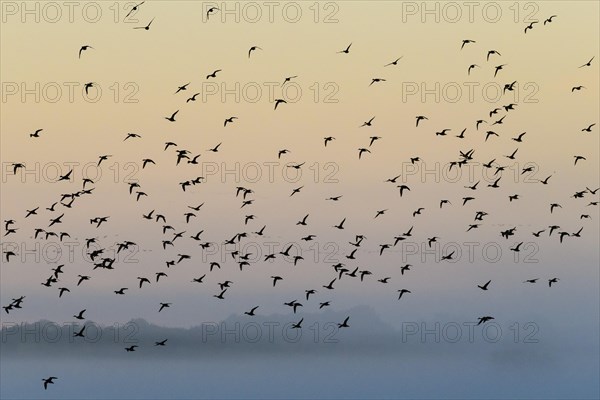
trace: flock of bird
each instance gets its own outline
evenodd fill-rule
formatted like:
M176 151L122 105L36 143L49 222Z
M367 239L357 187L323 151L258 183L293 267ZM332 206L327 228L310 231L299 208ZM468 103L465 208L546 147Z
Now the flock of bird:
M365 235L353 234L344 240L352 248L344 258L348 261L332 264L331 278L319 285L292 296L296 298L282 304L295 314L299 308L313 303L313 298L323 294L329 295L318 300L314 307L319 310L332 305L332 292L344 284L344 280L353 278L365 282L370 278L383 288L395 284L395 276L379 276L375 270L363 269L354 264L359 251L363 250L368 241ZM202 251L218 244L236 245L251 237L263 237L270 229L261 223L253 232L237 232L225 238L204 239L208 234L204 229L192 234L168 223L167 215L145 204L152 198L143 189L143 181L130 181L125 189L134 200L145 208L139 212L140 223L154 223L163 235L161 249L176 248L181 241L194 240ZM69 232L56 230L65 220L73 217L72 209L84 196L93 196L95 189L93 179L85 178L80 181L81 189L61 194L47 206L38 206L24 211L23 219L35 218L40 224L33 232L34 239L62 241L71 237ZM117 258L106 256L107 248L94 234L85 240L85 245L93 264L92 271L78 274L63 264L55 266L41 284L49 290L56 290L60 299L93 279L95 270L115 270ZM485 188L480 186L480 181L464 187L465 195L459 199L436 199L436 207L440 209L465 206L476 199L475 194L482 190L498 190L508 162L517 159L518 147L511 153L483 162L484 167L494 172L495 180ZM474 135L479 135L485 143L501 138L500 126L520 104L511 103L491 110L484 118L473 121ZM539 237L546 231L561 244L568 238L580 238L584 228L569 229L553 224L532 232L522 232L519 240L509 250L519 252L527 236ZM133 288L139 290L156 285L169 277L166 270L159 270L152 276L141 276L124 287L115 287L112 295L123 296ZM178 166L198 164L200 155L183 148L173 141L166 141L160 151L172 154L174 163ZM298 267L307 260L291 245L281 251L265 255L261 262L276 262L284 258ZM416 224L387 242L368 247L377 249L380 256L415 234L420 228ZM239 185L231 195L238 198L242 209L253 209L255 191L251 188ZM419 189L406 183L398 184L399 174L382 181L381 185L394 185L400 198L417 195ZM576 199L593 198L580 210L588 210L598 206L597 189L586 187L570 196ZM251 265L251 254L233 250L230 255L240 271L246 271ZM449 168L461 168L475 160L475 148L460 152ZM227 280L215 283L214 301L224 301L234 282ZM205 203L190 205L181 212L187 225L192 225ZM224 268L223 262L209 261L205 272L192 280L189 284L200 285L214 270ZM368 134L368 145L357 149L357 159L364 160L382 137ZM206 177L199 176L180 182L169 190L186 192L186 188L202 184ZM413 117L415 129L426 132L434 116L419 115ZM18 234L18 216L4 220L4 237ZM24 307L26 296L21 295L2 307L6 313L12 313ZM467 232L481 227L488 212L478 210L466 228ZM111 221L109 215L99 215L88 220L92 230L99 230ZM166 269L191 260L193 255L179 252L176 257L164 261ZM86 44L78 48L78 59L85 57L90 51L101 52L99 48ZM343 239L347 218L331 222L331 229L338 230ZM393 290L399 302L413 291L408 288L396 286ZM466 52L476 44L476 40L466 39L457 45L457 51ZM191 81L174 88L172 95L181 96L190 91ZM176 124L180 109L164 114L164 123ZM117 253L136 246L136 242L128 240L117 243ZM19 256L15 251L2 249L5 263L10 263ZM503 57L499 51L492 49L484 53L486 62ZM145 140L139 133L127 133L123 139L126 143ZM162 301L156 304L158 313L166 312L177 304ZM517 226L499 232L499 236L507 240L517 234ZM492 280L483 283L474 281L473 286L483 291L493 290ZM269 285L274 288L287 277L282 274L270 276ZM228 144L224 140L206 151L214 153L224 152ZM141 160L142 169L158 167L158 163L149 157ZM57 179L63 185L74 183L71 170ZM367 131L377 123L373 116L357 126ZM341 57L351 57L353 48L351 43L336 53ZM498 64L492 68L494 78L500 77L508 64ZM526 141L526 131L509 138L519 146ZM292 151L285 149L273 149L273 157L280 160ZM579 134L593 134L596 124L586 122ZM224 119L223 128L242 122L236 115ZM269 51L253 44L247 51L247 58L252 58L254 53ZM287 104L284 99L276 98L271 107L276 112ZM578 211L574 222L591 219L590 212ZM381 64L387 68L396 68L404 57L396 57L393 61ZM442 238L421 233L430 247ZM33 141L44 137L44 129L40 128L29 134ZM547 205L551 215L564 207L559 203L553 202ZM182 103L196 102L199 91L180 99ZM254 317L261 305L255 305L242 313L249 317ZM297 221L296 226L308 226L310 217L309 212ZM335 144L333 136L325 136L322 145L329 149ZM72 335L78 338L85 338L86 327L85 323ZM550 288L559 282L559 277L549 276L544 279ZM343 201L343 194L337 194L323 200L334 203ZM434 138L448 136L452 129L446 128L435 132ZM572 155L575 167L586 160L586 155ZM479 325L495 319L490 315L476 316ZM114 155L103 154L98 156L97 163L99 167ZM206 75L206 80L216 79L223 69L216 69ZM514 91L517 80L504 84L503 92ZM44 390L59 378L51 376L43 379ZM351 327L349 316L337 324L339 329ZM467 69L467 76L483 66L472 62ZM401 276L411 271L411 263L398 267ZM87 310L83 309L72 317L85 322ZM13 163L12 168L13 174L26 167L25 163ZM288 196L300 196L305 186L297 186ZM456 254L452 251L441 256L441 261L453 260ZM244 219L245 226L258 219L250 212ZM387 209L376 210L373 219L384 218ZM292 329L302 329L304 317L292 323ZM374 77L368 86L385 83L386 79ZM302 169L306 163L288 163L287 168ZM507 202L519 201L519 193L508 194ZM148 31L154 21L152 17L146 25L133 28ZM536 284L542 277L524 279L523 284ZM130 13L141 12L144 1L132 7ZM168 338L159 338L154 346L167 346ZM309 234L299 239L304 242L313 241L317 235ZM553 184L549 173L539 184L544 185ZM421 206L411 214L415 218L427 210ZM206 14L207 18L220 11L217 7L211 7ZM454 137L462 140L466 138L467 127ZM126 352L138 351L138 344L124 348ZM419 156L406 160L413 164L422 162ZM578 68L592 67L593 57ZM284 85L299 76L291 75L283 79ZM544 21L544 25L552 23L557 16L553 15ZM571 93L585 89L584 84L572 88ZM535 21L525 27L525 33L534 28ZM533 167L522 168L521 175L532 171ZM86 91L95 84L90 82L85 84ZM478 129L483 126L489 126L483 132ZM73 279L60 279L71 274ZM575 64L573 74L578 70ZM62 284L71 281L72 285Z

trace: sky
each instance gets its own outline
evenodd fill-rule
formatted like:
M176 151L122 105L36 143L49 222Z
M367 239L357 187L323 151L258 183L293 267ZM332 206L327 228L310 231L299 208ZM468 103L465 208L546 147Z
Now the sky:
M390 1L250 2L146 1L129 14L135 2L90 2L58 3L1 1L0 47L1 115L0 128L2 249L0 305L8 306L15 297L26 296L22 308L2 313L3 330L23 322L73 323L72 315L85 308L90 321L109 326L139 318L161 327L189 328L237 317L256 305L261 318L299 322L284 302L301 301L306 330L312 318L331 309L334 324L357 307L368 307L369 313L398 334L410 324L472 322L488 314L506 333L516 324L537 323L540 339L555 348L576 341L598 359L599 301L598 191L598 124L599 120L598 27L599 3L590 1L496 2L467 3ZM105 248L105 257L115 257L114 270L93 269L85 242L91 237L98 240L90 249ZM70 209L60 201L62 195L81 191L84 177L93 194L76 197ZM363 279L337 274L332 265L342 262L346 269L372 272ZM586 378L580 396L598 395L598 379ZM62 263L64 272L50 288L40 285ZM589 362L560 351L555 356L566 365ZM63 239L35 235L35 228L71 235ZM541 393L540 383L522 386L524 397ZM222 300L214 298L224 280L234 281ZM233 251L248 255L250 265L240 269ZM461 168L453 164L471 149L473 158ZM166 223L142 218L152 211L165 216ZM280 255L290 244L302 261ZM183 189L179 183L199 177L203 182ZM242 231L248 235L231 246L224 243ZM189 150L189 158L177 163L177 150ZM91 218L109 216L99 228L89 222ZM561 244L558 232L576 233L582 227L580 237L566 236ZM237 187L249 189L244 207ZM167 268L181 253L192 257ZM49 227L50 219L65 213L60 224ZM139 289L137 277L147 277L152 282ZM136 243L117 254L118 242ZM515 227L515 235L505 239L500 232ZM172 247L161 244L183 231ZM488 213L481 222L473 219L479 210ZM307 289L317 290L309 301L304 297ZM163 302L173 303L169 309L157 312ZM78 286L78 275L92 277ZM398 300L398 289L412 291ZM323 288L335 278L334 291ZM71 290L59 299L59 287ZM377 354L364 356L377 365ZM14 174L13 163L26 165ZM488 291L477 288L491 279ZM189 238L202 230L200 242ZM17 253L7 263L5 251ZM274 261L263 260L270 253L277 254ZM356 235L366 238L355 248ZM174 123L164 119L177 111ZM156 283L156 272L168 274ZM473 358L485 346L472 348ZM272 276L283 277L273 288ZM69 180L56 181L71 170ZM129 193L131 181L141 185ZM308 214L306 226L296 224ZM345 219L344 230L333 228ZM202 284L191 281L206 274ZM323 312L318 303L331 302ZM426 369L429 357L418 361ZM113 292L127 287L125 296ZM98 166L100 155L110 156ZM357 248L355 260L346 258ZM488 187L499 177L498 188ZM551 236L549 226L560 226ZM400 195L399 184L409 187ZM37 215L25 216L38 206ZM538 277L537 284L522 283ZM198 243L213 243L203 250ZM380 245L391 245L380 254Z

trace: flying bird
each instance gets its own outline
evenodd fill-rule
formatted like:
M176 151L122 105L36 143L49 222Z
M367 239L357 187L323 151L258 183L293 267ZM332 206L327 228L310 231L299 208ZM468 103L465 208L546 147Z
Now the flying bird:
M466 40L462 40L461 50L463 49L466 44L475 43L476 43L476 41L468 39L464 39Z
M147 31L149 30L151 25L154 20L154 18L151 19L149 23L145 26L141 27L135 27L132 29L143 29Z
M137 11L138 11L139 7L145 3L145 1L142 1L142 2L133 6L125 17L124 19L126 20L131 14Z
M282 86L289 82L293 79L299 77L297 76L290 76L285 78L282 84Z
M233 117L226 118L224 122L224 127L226 127L228 123L233 123L235 119L238 119L238 117L232 116Z
M506 64L501 64L503 65L499 65L495 67L495 70L494 77L498 76L497 75L498 71L502 70L504 66L508 65Z
M399 60L403 58L403 56L400 57L393 61L383 66L385 67L393 65L397 65Z
M53 381L59 378L55 377L51 376L53 377L47 377L49 378L42 379L43 383L44 389L47 390L49 384L54 384L55 382Z
M171 122L175 122L176 121L175 118L176 114L180 111L179 110L175 111L170 117L166 117L164 118Z
M191 101L196 101L196 97L201 94L199 93L199 91L198 93L196 93L186 100L186 104L187 103Z
M372 118L365 122L364 121L362 125L361 126L361 127L368 126L372 126L372 122L375 118L376 117L372 117Z
M209 19L209 15L214 13L214 12L219 10L219 8L215 7L211 7L207 9L206 16L207 20Z
M361 159L361 157L364 152L370 153L372 152L368 149L364 148L360 148L359 149L358 148L359 154L358 158Z
M595 56L593 57L586 63L580 66L579 68L588 67L592 66L591 65L591 63L595 57Z
M255 315L255 311L260 307L258 306L254 306L256 307L253 307L250 311L244 312L244 314L249 316L253 316Z
M338 53L342 53L349 54L350 48L352 45L352 43L350 43L344 50L336 52Z
M592 124L591 124L586 128L582 129L582 131L589 132L591 132L591 128L597 124L594 123Z
M501 55L498 51L494 50L489 50L491 51L488 51L487 56L487 60L488 62L491 55L496 55L501 56Z
M528 30L532 30L533 29L533 25L539 22L540 21L533 21L527 25L524 30L525 35L526 34Z
M275 102L274 110L276 110L279 105L280 104L282 103L287 104L287 102L283 99L276 99Z
M485 317L480 317L479 316L477 325L481 325L481 324L489 321L494 319L494 317L488 316L483 316Z
M93 47L88 45L84 45L80 47L79 54L79 58L81 58L82 52L87 50L89 49L93 49Z
M386 80L387 79L379 78L372 78L370 83L369 86L373 85L374 83L385 82Z
M342 323L338 323L338 328L345 328L349 327L348 322L350 317L348 317L350 316L346 317L344 321Z
M206 79L212 78L216 78L216 75L217 73L223 71L220 69L216 69L218 70L214 70L210 75L209 73L206 77Z
M250 58L252 52L256 50L261 50L263 49L257 46L254 46L250 47L250 48L248 52L248 58Z
M490 280L483 285L476 285L482 290L487 291L488 289L488 287L491 282L491 280Z

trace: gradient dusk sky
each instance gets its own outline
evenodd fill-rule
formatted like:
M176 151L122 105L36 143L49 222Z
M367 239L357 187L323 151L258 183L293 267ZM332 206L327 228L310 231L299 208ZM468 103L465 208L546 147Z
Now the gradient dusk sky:
M600 3L596 1L443 2L381 1L265 2L145 1L129 16L134 1L48 2L2 0L0 37L1 113L0 128L2 249L0 306L8 306L16 297L25 296L22 307L1 313L3 324L40 321L72 322L72 315L85 308L89 320L108 325L140 318L162 327L187 328L240 315L257 305L260 316L277 315L296 323L299 318L283 303L296 299L303 303L301 313L321 313L319 302L332 302L326 310L341 314L364 305L382 322L400 331L406 321L474 321L489 314L505 331L516 322L539 324L541 340L557 346L574 341L588 349L598 371L600 227L598 210L600 105L598 64ZM96 269L87 252L103 247L102 257L115 257L114 270ZM502 392L504 397L541 397L537 382L517 393ZM579 397L598 396L598 378L584 381ZM363 280L333 271L337 262L349 270L370 271ZM49 288L41 285L62 263L64 272ZM66 238L35 236L36 228L70 235ZM222 300L214 298L224 280L234 281ZM84 177L92 194L78 194L69 208L69 195L82 190ZM166 224L141 217L152 211L166 216ZM297 264L280 254L291 244L290 255L303 255ZM166 263L182 254L192 257L168 268ZM255 201L245 207L238 186L251 190L245 199ZM97 228L89 219L109 215L109 220ZM569 364L569 353L560 348L555 358ZM204 180L183 190L180 183L199 177ZM242 231L248 235L230 246L224 243ZM118 244L127 240L136 244L116 254ZM240 269L237 256L246 254L250 264ZM137 277L146 277L152 282L139 290ZM469 150L473 153L464 166L455 165ZM176 149L190 152L178 165ZM64 213L61 222L49 228L50 220ZM401 397L392 387L382 397ZM514 235L504 239L500 233L514 227ZM184 231L169 247L161 243ZM130 288L123 297L113 293L122 287ZM317 290L309 301L304 297L307 289ZM480 210L488 213L480 221L473 219ZM14 387L6 392L11 397L21 397ZM158 314L160 302L173 304ZM334 291L322 288L335 278ZM398 289L411 290L398 301ZM178 110L175 123L164 119ZM92 277L78 286L78 275ZM130 195L129 182L140 184ZM477 288L491 279L488 291ZM359 393L369 396L368 382ZM357 234L366 238L355 248ZM158 271L169 275L155 282ZM71 291L59 298L61 286ZM190 238L202 230L200 242ZM410 187L401 196L398 185ZM111 156L97 166L100 155ZM306 226L296 224L308 214ZM14 163L25 165L13 174ZM191 282L206 273L203 283ZM284 278L273 287L274 275ZM344 230L334 228L345 218ZM136 191L148 194L136 201ZM88 238L98 239L88 250ZM68 180L56 181L71 170ZM37 215L24 216L38 206ZM53 386L70 384L63 378ZM356 259L346 258L356 248ZM210 272L210 262L221 264ZM6 252L16 253L7 263ZM453 260L441 259L454 251ZM549 288L548 279L560 279ZM537 284L522 283L538 277ZM263 260L271 252L276 260Z

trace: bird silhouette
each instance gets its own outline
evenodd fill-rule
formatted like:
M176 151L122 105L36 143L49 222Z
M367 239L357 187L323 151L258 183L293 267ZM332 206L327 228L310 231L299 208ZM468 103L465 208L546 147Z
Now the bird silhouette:
M379 78L372 78L370 83L369 86L373 85L374 83L385 82L386 80L387 79Z
M247 315L249 316L253 316L255 315L255 311L260 307L258 306L253 307L250 311L248 311L243 313Z
M591 62L594 60L595 56L593 57L586 63L580 66L579 68L588 67L592 66L591 65Z
M305 318L301 318L299 322L292 324L291 328L294 329L301 329L301 325L304 319Z
M506 64L502 64L495 67L494 77L496 77L498 72L503 69L504 66L506 66Z
M80 337L85 338L84 332L86 328L86 326L84 326L78 331L73 333L73 337Z
M250 58L252 52L257 50L261 50L263 49L257 46L252 46L248 51L248 58Z
M487 281L484 285L478 285L476 286L482 290L487 291L488 289L488 287L491 282L491 280Z
M271 276L273 287L275 287L277 282L277 281L282 280L284 279L280 276Z
M199 93L195 93L190 97L186 100L186 103L189 103L191 101L193 102L197 100L196 97L201 94L198 92Z
M524 32L526 34L528 30L532 30L533 29L533 25L539 22L537 21L533 21L531 22L525 27Z
M154 19L153 17L146 26L140 27L135 27L132 29L143 29L147 31L149 30L151 25L154 20Z
M375 118L376 117L373 117L368 120L368 121L362 123L361 127L368 126L368 127L372 126L372 123Z
M394 65L394 66L398 64L398 61L402 59L404 57L402 56L389 63L384 65L384 67L385 67L389 66ZM348 48L349 50L349 47Z
M342 323L339 323L337 324L338 328L345 328L349 327L348 323L350 316L346 317Z
M352 45L352 43L350 43L344 50L338 51L338 53L342 53L349 54L350 48Z
M280 103L281 104L286 104L287 102L283 99L276 99L275 101L274 110L276 110Z
M80 47L79 54L79 59L81 59L82 52L87 50L89 49L93 49L93 47L89 45L83 45Z
M55 382L53 381L59 378L52 376L44 379L42 379L44 388L46 391L47 389L49 384L54 384Z
M587 128L583 128L582 131L589 132L593 131L590 129L597 124L594 123L592 124L590 124Z
M462 50L466 44L475 43L476 43L476 41L468 39L464 39L466 40L462 40L461 49Z
M180 111L179 110L175 111L170 117L166 117L164 118L171 122L175 122L176 121L175 118L176 114Z
M206 79L212 78L216 78L216 75L217 73L223 71L220 69L216 69L218 70L214 70L210 75L209 73L206 77Z
M142 3L136 4L130 9L130 10L125 17L125 21L132 13L134 13L140 9L138 8L146 2L144 1L140 2Z
M297 78L298 76L294 75L296 76L290 76L285 78L282 84L282 86L289 82L293 79Z
M332 290L334 289L333 284L337 279L338 278L335 278L327 285L322 286L327 289Z
M228 123L233 123L235 119L237 119L239 118L234 116L232 117L226 118L224 122L224 127L226 127Z
M207 9L206 15L207 21L209 18L209 16L217 11L219 11L219 8L215 7L211 7Z

